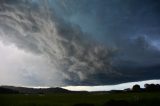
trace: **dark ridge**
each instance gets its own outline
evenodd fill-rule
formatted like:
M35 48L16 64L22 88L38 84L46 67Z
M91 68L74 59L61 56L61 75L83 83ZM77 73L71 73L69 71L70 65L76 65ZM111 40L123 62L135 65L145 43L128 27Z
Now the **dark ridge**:
M0 87L0 94L11 94L20 93L16 90L15 90L3 87Z
M86 91L69 91L69 90L58 87L54 88L32 88L22 87L8 86L0 86L0 91L1 95L3 93L15 93L30 94L44 94L59 93L89 93Z

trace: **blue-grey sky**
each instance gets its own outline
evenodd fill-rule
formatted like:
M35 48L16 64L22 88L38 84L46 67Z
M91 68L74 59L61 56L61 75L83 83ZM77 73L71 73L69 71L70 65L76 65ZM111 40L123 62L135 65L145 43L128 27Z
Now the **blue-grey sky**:
M13 0L0 0L0 57L3 59L0 59L0 84L36 86L53 86L76 85L101 85L125 83L125 82L147 80L160 79L160 1L158 0Z

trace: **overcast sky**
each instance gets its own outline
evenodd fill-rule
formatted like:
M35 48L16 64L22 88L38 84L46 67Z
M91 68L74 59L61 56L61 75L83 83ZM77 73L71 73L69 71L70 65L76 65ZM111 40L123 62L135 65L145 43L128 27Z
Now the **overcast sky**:
M7 85L30 86L59 86L82 85L111 85L129 82L147 80L160 79L160 6L160 0L1 0L0 3L0 85Z

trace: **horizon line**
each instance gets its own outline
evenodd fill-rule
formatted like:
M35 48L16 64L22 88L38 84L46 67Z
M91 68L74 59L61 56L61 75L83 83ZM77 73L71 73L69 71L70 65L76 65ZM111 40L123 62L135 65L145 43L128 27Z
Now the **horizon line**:
M89 86L85 86L81 85L83 86L80 85L76 86L72 85L66 86L54 86L56 87L50 86L25 86L21 85L23 86L11 85L0 85L1 86L8 86L21 87L30 88L39 89L43 88L41 89L54 88L58 87L61 88L66 89L72 91L104 91L119 90L123 90L128 88L132 88L134 84L135 86L136 84L140 85L141 88L144 88L144 84L160 84L160 79L153 79L151 80L145 80L139 81L129 82L116 84L110 85L101 85Z

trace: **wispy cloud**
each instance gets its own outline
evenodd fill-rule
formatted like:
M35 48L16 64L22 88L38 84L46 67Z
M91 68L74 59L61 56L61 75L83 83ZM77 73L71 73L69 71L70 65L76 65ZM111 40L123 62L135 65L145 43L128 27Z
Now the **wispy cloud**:
M160 78L159 66L160 62L159 56L159 51L157 47L153 47L151 38L158 39L160 38L155 34L153 38L153 33L158 33L159 36L158 24L159 20L155 20L159 15L154 11L159 8L155 5L158 3L148 1L144 3L138 0L130 1L126 2L117 0L78 0L35 0L3 0L0 5L0 37L2 46L1 51L3 51L2 57L7 57L12 50L16 52L13 57L8 57L12 60L9 64L7 58L0 60L1 64L5 64L3 68L6 68L7 71L1 71L5 77L0 77L4 79L2 82L7 81L7 73L14 69L17 75L15 82L19 80L21 84L34 84L39 86L46 85L54 86L67 85L92 85L115 84L130 81L146 80L147 79ZM8 68L8 65L18 67L16 68ZM152 16L147 13L153 13L157 14ZM151 4L154 8L147 8ZM21 80L23 75L25 76L25 80ZM138 2L140 6L136 7ZM23 65L24 69L20 69ZM14 62L15 59L19 62ZM10 73L14 75L15 73Z

